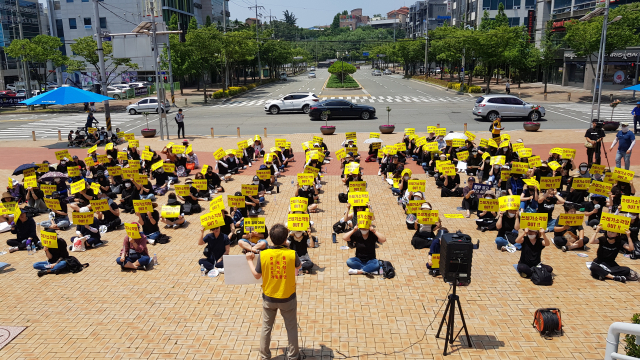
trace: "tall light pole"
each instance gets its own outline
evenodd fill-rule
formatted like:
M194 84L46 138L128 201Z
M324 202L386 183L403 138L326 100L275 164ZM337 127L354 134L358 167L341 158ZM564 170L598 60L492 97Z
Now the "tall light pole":
M98 4L98 0L93 0L94 4L94 32L96 37L97 45L97 50L99 59L100 73L100 79L101 95L108 96L107 87L106 71L105 67L104 54L102 40L102 35L100 32L100 21ZM103 103L105 111L105 120L107 127L108 133L111 137L112 131L110 113L109 101L105 100Z

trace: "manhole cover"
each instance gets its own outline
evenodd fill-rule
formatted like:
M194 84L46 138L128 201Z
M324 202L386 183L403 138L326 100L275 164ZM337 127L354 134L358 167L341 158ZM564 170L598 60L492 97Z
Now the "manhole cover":
M0 349L1 349L8 344L23 331L27 327L0 326Z

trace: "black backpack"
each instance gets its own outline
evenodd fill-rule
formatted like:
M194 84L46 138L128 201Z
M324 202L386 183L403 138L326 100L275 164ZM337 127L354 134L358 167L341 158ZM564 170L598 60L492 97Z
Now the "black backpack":
M337 234L343 233L346 232L346 228L347 224L346 222L342 222L342 223L339 221L333 225L333 232Z
M553 279L552 275L543 268L541 267L534 267L533 269L533 273L531 277L531 281L536 285L545 286L549 286L553 284Z
M78 259L72 256L67 257L65 261L67 265L65 270L68 272L75 273L81 272L83 269L89 266L88 262L84 264L80 263Z
M348 201L348 194L344 193L339 193L338 195L338 199L340 203L347 203Z
M395 269L391 263L389 261L379 260L379 264L382 269L383 273L383 278L386 279L391 279L395 277Z
M635 260L636 259L640 259L640 241L634 241L633 244L634 246L634 250L630 252L630 258ZM627 252L626 249L625 252Z

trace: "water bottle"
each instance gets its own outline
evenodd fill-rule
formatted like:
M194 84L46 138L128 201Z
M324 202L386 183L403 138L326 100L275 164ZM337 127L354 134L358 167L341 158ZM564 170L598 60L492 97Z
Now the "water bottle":
M154 253L153 260L153 264L154 266L158 265L157 254Z
M205 271L204 265L201 265L200 272L201 270L201 276L206 276Z
M29 238L26 242L26 246L28 253L28 255L32 255L31 242L31 241Z
M337 243L336 235L335 231L333 234L332 232L332 241L333 243Z

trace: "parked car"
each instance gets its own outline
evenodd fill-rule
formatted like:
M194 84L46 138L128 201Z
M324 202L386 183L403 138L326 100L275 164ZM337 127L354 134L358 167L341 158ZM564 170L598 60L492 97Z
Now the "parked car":
M493 121L498 118L517 117L525 117L532 121L537 121L545 116L545 108L534 104L528 103L513 95L504 95L496 94L494 95L485 95L478 97L472 111L474 115L479 116L486 120Z
M9 96L16 96L16 92L12 90L3 90L5 91L0 91L0 95Z
M273 100L265 102L264 110L274 115L275 115L283 111L301 111L308 114L312 105L319 101L319 99L314 93L308 92L296 92L287 95L277 100Z
M386 75L391 75L392 73L392 71L388 69L386 69L383 74Z
M316 70L315 66L311 66L310 69L310 71L315 71Z
M143 81L139 81L141 82L132 82L128 84L130 88L141 87L147 87L155 84L152 83Z
M32 90L32 96L36 96L44 93L45 92L47 91L36 90Z
M9 84L6 86L7 90L17 91L16 90L16 86L13 84Z
M23 90L19 90L16 92L16 96L25 97L26 95L26 90L22 89Z
M372 75L375 76L382 76L382 72L379 70L374 70L373 72L372 70Z
M140 100L126 107L126 111L131 115L144 112L155 112L159 113L160 111L165 112L165 108L168 114L170 107L170 102L166 99L164 106L159 106L158 102L157 97L148 97Z
M308 78L316 78L316 74L314 72L310 72L308 75Z
M110 97L114 98L115 100L119 100L123 98L126 98L126 89L114 87L112 86L108 86L107 89L107 95Z
M111 87L125 91L131 87L127 84L113 84L109 86Z
M366 120L375 117L376 110L372 106L361 104L356 104L343 100L326 100L318 103L318 104L311 106L309 113L310 120L317 120L315 119L325 120L329 118L348 117L354 117ZM325 110L329 110L329 114L323 114Z
M283 81L287 81L287 74L286 72L282 72L281 74L280 72L280 76L279 79Z

